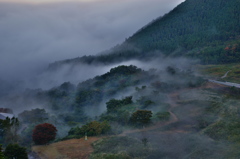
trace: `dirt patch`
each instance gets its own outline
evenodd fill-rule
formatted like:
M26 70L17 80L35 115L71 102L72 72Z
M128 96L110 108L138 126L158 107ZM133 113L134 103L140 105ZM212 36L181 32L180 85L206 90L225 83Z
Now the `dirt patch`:
M48 145L40 146L33 146L32 150L37 153L40 157L42 159L88 159L89 155L93 152L93 149L91 145L94 142L102 138L103 137L89 137L88 140L84 140L84 138L78 139L74 139L63 141L62 141Z

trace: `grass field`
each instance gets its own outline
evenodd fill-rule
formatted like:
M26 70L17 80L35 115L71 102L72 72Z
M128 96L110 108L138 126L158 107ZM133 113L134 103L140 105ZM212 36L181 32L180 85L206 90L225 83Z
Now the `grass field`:
M224 81L232 82L236 83L240 83L240 65L238 62L237 64L233 64L215 65L198 65L197 68L198 71L205 76L205 77L214 79ZM229 70L229 72L225 78L220 78L224 76L226 72L228 72Z

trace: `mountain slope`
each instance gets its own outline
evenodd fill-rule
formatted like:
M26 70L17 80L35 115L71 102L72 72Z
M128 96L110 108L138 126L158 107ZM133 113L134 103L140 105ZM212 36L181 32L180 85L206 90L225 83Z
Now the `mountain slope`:
M200 57L205 62L217 63L218 62L235 62L239 61L239 50L240 28L240 1L236 0L230 0L226 1L222 0L187 0L178 6L169 13L141 30L126 40L126 43L142 49L143 52L146 52L156 50L160 50L167 55L173 53L174 51L178 54L181 53L189 56ZM236 55L231 55L238 58L236 59L230 59L227 54L227 50L224 50L226 46L231 44L235 46L234 50ZM220 59L226 57L229 59Z
M102 63L106 64L119 62L127 60L136 59L145 60L163 54L167 56L185 56L200 59L204 63L225 63L240 62L240 1L238 0L186 0L167 14L159 18L142 28L120 45L118 45L100 55L94 56L85 56L78 58L66 60L54 63L50 65L50 69L62 64L77 63L85 63L89 64L96 63Z

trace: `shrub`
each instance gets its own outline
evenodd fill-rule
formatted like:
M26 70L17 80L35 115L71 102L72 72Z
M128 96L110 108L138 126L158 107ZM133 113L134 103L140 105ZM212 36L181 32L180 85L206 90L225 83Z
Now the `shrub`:
M159 120L164 121L169 120L170 116L170 113L168 112L159 112L155 115L157 116Z
M130 123L135 126L145 126L151 123L152 112L151 111L143 110L138 110L132 114L130 118Z
M28 154L27 156L26 148L22 147L17 144L9 144L6 148L4 152L5 158L8 159L28 159Z

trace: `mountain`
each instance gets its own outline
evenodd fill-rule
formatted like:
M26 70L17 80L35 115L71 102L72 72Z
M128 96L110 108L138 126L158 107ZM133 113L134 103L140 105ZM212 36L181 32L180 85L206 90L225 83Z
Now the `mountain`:
M162 54L166 56L182 56L200 59L202 63L208 64L213 63L231 63L240 61L240 0L187 0L180 4L167 14L162 17L160 17L150 23L125 40L121 45L118 45L107 51L96 56L85 56L58 62L51 64L49 68L53 68L59 65L69 63L85 63L89 64L96 63L102 63L106 64L119 62L132 59L137 59L144 60Z
M239 55L240 48L239 44L240 40L240 1L236 0L230 0L226 1L222 0L187 0L175 8L171 12L142 29L126 40L125 43L142 49L143 52L147 52L155 50L161 50L164 54L168 55L170 54L183 55L200 58L204 63L214 63L237 62L239 61ZM228 46L231 46L231 51L224 49Z

